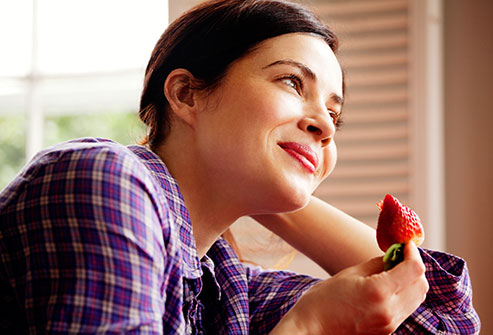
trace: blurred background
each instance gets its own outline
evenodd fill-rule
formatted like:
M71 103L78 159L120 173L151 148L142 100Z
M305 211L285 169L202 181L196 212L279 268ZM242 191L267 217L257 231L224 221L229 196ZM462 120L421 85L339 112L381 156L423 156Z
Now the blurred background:
M493 3L488 0L299 0L312 9L334 29L341 39L339 58L346 72L347 85L344 126L337 136L339 163L332 176L316 191L316 195L374 227L379 212L375 204L387 193L393 194L420 214L427 234L425 247L451 252L467 259L474 290L474 304L483 322L483 334L493 334L493 289L490 283L493 273L489 238L493 235L491 206L493 183L493 112L490 99L493 89L493 20ZM198 2L194 0L152 0L134 1L12 0L0 2L0 188L5 187L33 154L43 148L73 138L91 136L109 138L124 144L137 143L146 133L136 115L145 66L155 43L169 22ZM291 249L251 220L244 218L232 226L247 258L266 267L287 268L321 277L328 277L317 265Z

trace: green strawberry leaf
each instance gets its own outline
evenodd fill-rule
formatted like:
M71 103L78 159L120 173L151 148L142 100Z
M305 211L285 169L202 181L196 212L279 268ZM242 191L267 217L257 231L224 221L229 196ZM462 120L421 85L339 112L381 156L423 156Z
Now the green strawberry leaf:
M404 259L404 248L405 244L403 243L397 243L392 245L391 245L386 252L383 258L384 266L384 270L386 271L391 269L399 263Z

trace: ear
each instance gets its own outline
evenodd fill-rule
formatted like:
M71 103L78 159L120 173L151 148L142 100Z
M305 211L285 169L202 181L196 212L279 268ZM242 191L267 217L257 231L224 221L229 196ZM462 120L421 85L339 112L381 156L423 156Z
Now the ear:
M164 84L164 93L170 105L172 112L186 123L193 127L195 123L195 119L197 106L197 91L192 88L192 84L195 79L193 75L188 70L179 68L172 71L168 76Z

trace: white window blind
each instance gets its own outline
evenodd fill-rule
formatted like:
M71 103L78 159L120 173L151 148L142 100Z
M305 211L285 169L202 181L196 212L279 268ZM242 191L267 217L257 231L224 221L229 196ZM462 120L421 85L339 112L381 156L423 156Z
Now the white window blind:
M340 36L341 46L338 57L346 72L347 90L345 113L346 124L336 138L339 150L339 162L334 172L317 191L317 195L371 226L376 226L378 208L374 205L387 193L395 195L403 202L416 210L422 219L427 235L425 246L444 250L444 233L445 229L444 206L443 91L442 29L443 23L442 0L317 0L310 3L315 12Z
M344 117L345 123L336 138L339 154L338 163L333 173L316 191L316 195L368 224L374 226L378 215L376 204L387 193L391 193L404 202L409 204L411 198L410 173L409 88L409 71L408 48L409 40L408 3L404 0L341 1L334 0L312 2L312 6L317 13L339 36L341 45L338 57L345 71L346 89L346 100L344 108Z

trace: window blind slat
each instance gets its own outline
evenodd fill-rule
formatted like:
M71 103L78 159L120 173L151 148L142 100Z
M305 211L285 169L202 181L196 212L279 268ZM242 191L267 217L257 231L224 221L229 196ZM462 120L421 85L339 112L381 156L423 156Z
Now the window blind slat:
M378 108L361 106L358 110L354 110L347 112L343 112L345 123L353 125L361 123L366 124L385 122L406 121L408 118L408 113L406 107L397 107L389 106L391 107L383 106ZM342 134L348 130L343 128Z
M405 32L401 32L397 33L393 32L385 35L371 36L367 36L366 38L358 39L348 36L342 43L342 48L344 52L353 51L374 50L378 50L388 48L406 47L408 43L408 37ZM332 25L329 20L329 26L333 26Z
M333 184L329 187L318 190L316 194L325 197L337 198L344 197L353 198L357 193L359 197L368 195L379 196L380 194L391 193L407 193L409 190L407 179L397 180L398 181L388 180L368 181L355 183Z
M395 88L383 90L362 90L354 92L349 90L348 97L346 102L346 106L351 106L357 104L385 103L392 103L401 102L406 103L408 100L408 91L406 87L402 88Z
M407 162L391 162L386 164L382 163L371 165L364 166L360 165L352 166L345 166L341 168L336 168L331 177L341 180L347 179L348 180L353 180L365 178L399 177L406 177L409 172L409 168Z
M409 153L408 143L389 143L385 145L375 145L347 146L344 148L339 147L339 159L343 161L347 160L364 162L365 160L390 159L406 159Z
M351 33L366 33L389 30L393 30L406 29L408 25L407 15L402 15L400 14L395 16L370 18L365 20L361 20L360 18L354 19L334 19L332 22L333 26L339 28L342 33L346 34Z
M378 53L359 55L346 55L343 60L343 66L349 67L353 69L358 68L373 68L381 66L384 67L400 65L405 66L408 64L408 56L406 50L400 50L396 52L392 51L384 53Z
M329 15L333 16L346 15L350 15L362 13L369 14L376 12L381 12L401 10L407 9L407 0L390 0L370 1L366 0L364 1L336 1L322 2L315 7L319 15Z
M355 73L347 77L348 86L356 87L357 86L364 86L385 85L406 84L408 81L408 73L406 68L401 68L401 69L365 72Z
M398 139L407 139L408 135L408 128L406 124L398 124L400 125L376 126L372 126L353 128L348 129L337 136L337 140L343 142L349 141L362 143L374 140L383 140L390 141Z

